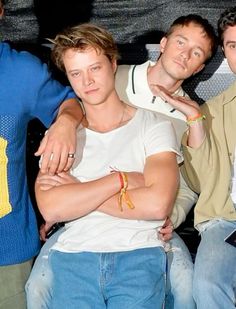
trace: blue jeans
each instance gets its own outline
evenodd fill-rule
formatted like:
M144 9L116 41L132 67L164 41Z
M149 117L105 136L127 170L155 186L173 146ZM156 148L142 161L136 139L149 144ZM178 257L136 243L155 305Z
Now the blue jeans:
M133 250L125 252L105 253L84 252L78 253L68 253L52 250L49 255L49 259L53 272L53 290L52 309L64 308L77 309L77 308L90 309L94 308L99 309L110 308L108 309L132 308L139 309L143 308L150 309L159 309L163 308L165 297L165 280L166 256L163 248L158 247Z
M228 236L236 227L236 221L231 222L223 220L212 220L200 226L201 240L197 253L195 262L194 271L193 291L195 300L198 308L203 309L221 309L225 308L230 309L235 309L236 299L236 248L224 241L224 238Z
M165 309L195 309L196 307L193 297L193 263L192 258L187 247L184 242L175 231L172 238L169 242L170 249L167 254L168 263L167 279L166 296L166 300Z
M61 233L63 232L64 228L61 228L46 241L41 250L37 258L34 263L32 270L25 287L26 292L27 304L27 309L51 309L52 289L52 280L53 274L48 262L48 258L50 249L54 245L58 238Z
M175 233L173 233L173 239L169 242L171 250L167 254L168 264L167 279L166 302L165 309L194 309L195 307L192 296L192 286L193 266L191 257L186 246L180 237ZM54 234L44 245L41 250L39 255L36 260L30 276L26 284L27 306L28 309L47 309L51 308L52 284L52 271L48 263L48 257L50 249L64 229L62 228Z

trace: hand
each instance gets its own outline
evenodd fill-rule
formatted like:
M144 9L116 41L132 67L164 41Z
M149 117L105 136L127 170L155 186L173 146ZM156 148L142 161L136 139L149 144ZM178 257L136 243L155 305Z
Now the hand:
M161 97L162 99L170 104L176 109L181 112L187 117L185 118L192 117L199 114L200 112L200 108L197 102L194 101L188 98L181 96L175 96L168 92L164 87L155 85L151 85L151 89L153 93L157 96Z
M51 126L45 135L35 155L38 156L42 156L41 163L41 173L48 173L53 176L56 173L69 170L72 165L75 159L67 156L70 154L74 154L76 147L76 128L73 122L70 122L69 118L63 117L64 118L59 117L55 123Z
M53 225L55 223L47 223L47 222L43 224L40 227L39 234L40 232L40 238L42 241L46 241L47 239L47 234L50 229Z
M44 174L40 173L36 180L40 185L40 189L43 191L45 191L61 185L65 185L67 184L78 183L79 181L79 180L72 176L67 172L63 172L55 175Z
M173 225L170 219L171 218L167 218L164 224L160 230L158 232L159 239L161 239L163 241L167 241L171 239L172 238L173 230Z

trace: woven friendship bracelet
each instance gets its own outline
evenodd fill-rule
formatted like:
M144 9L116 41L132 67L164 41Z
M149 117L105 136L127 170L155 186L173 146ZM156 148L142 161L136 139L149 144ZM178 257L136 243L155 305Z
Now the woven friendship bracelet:
M119 176L121 185L121 188L118 200L119 207L122 212L123 210L123 201L125 202L130 209L134 209L135 207L131 201L129 197L127 192L128 184L128 178L125 172L119 172Z
M195 115L197 116L192 117L188 117L186 123L188 124L186 125L191 125L193 123L204 120L205 118L206 120L206 116L199 113L200 114Z

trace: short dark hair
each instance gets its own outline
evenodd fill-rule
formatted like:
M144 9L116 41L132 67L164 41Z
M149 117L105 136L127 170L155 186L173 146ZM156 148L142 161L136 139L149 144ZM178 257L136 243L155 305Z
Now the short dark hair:
M221 14L219 19L218 22L218 34L220 42L220 43L223 47L224 34L228 27L235 26L236 24L236 7L233 7L226 10Z
M214 28L209 22L206 18L201 17L200 15L194 14L188 14L190 15L186 15L178 17L171 25L169 29L166 34L166 38L167 37L172 34L176 27L181 26L187 26L192 23L198 26L203 30L210 41L211 47L211 54L208 56L211 57L215 52L218 44L217 43L217 37Z

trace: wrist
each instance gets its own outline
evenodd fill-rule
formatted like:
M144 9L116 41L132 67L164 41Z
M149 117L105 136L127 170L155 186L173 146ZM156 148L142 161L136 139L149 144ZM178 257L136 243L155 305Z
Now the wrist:
M186 120L187 125L190 125L200 122L206 118L206 116L204 115L199 112L200 113L198 113L194 115L188 116Z
M72 127L77 128L81 122L83 118L83 116L82 114L80 119L78 119L69 112L63 112L62 114L58 115L57 120L60 124L64 126L64 125L68 126L68 125Z

